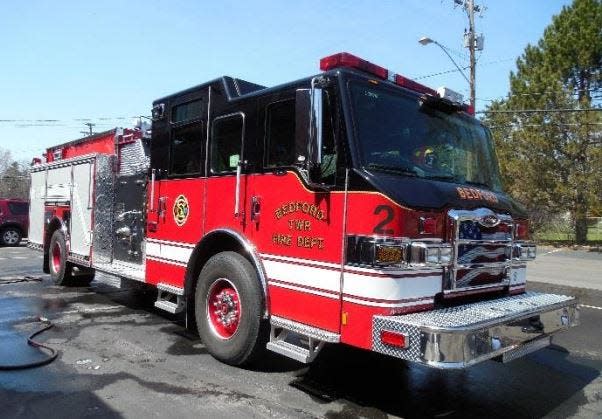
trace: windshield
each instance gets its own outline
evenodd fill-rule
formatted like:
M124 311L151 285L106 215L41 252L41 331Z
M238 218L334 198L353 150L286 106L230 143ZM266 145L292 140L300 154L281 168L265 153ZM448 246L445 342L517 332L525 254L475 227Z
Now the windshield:
M456 112L446 113L429 104L422 105L420 99L405 96L400 92L364 83L357 82L350 85L352 103L356 128L363 165L369 169L452 182L481 186L497 192L501 192L501 185L498 168L489 133L481 124L469 117Z

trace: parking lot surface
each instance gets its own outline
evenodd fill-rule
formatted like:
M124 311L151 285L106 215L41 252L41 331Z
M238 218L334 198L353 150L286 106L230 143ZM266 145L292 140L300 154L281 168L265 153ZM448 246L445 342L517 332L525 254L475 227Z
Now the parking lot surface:
M186 331L180 319L153 309L155 292L140 286L117 290L95 281L90 287L66 288L53 285L48 276L41 273L41 254L23 247L0 249L0 364L4 365L43 359L43 354L26 344L25 337L42 326L37 316L48 317L55 325L38 338L60 352L57 361L40 368L0 372L0 416L8 418L136 417L275 417L279 418L432 417L458 418L475 417L602 417L602 338L602 292L596 289L570 288L560 280L552 284L540 262L547 260L557 263L554 274L566 280L580 260L587 260L589 276L601 275L602 261L598 255L575 253L564 255L559 252L542 255L532 268L533 289L578 294L585 305L581 311L582 325L556 336L554 345L508 364L488 361L466 370L448 371L430 369L341 345L326 347L314 364L307 366L269 354L260 365L251 370L230 367L220 363L207 354L197 335Z

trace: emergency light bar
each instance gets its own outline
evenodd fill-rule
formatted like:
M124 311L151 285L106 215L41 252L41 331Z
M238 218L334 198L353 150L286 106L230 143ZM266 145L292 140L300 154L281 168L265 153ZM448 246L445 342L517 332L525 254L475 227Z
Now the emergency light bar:
M384 68L346 52L342 52L329 56L325 57L320 60L320 70L327 71L337 68L353 68L368 73L381 79L390 81L402 87L421 93L437 96L437 92L435 90L402 76L392 72Z

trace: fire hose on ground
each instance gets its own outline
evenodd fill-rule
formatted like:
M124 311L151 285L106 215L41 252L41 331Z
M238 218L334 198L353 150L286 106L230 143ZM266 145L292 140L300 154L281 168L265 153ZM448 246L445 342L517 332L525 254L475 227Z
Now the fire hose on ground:
M54 326L49 320L43 317L38 317L38 321L43 323L45 326L31 334L27 339L27 344L35 348L45 350L49 352L45 358L40 360L26 363L6 365L0 363L0 371L18 370L38 367L46 365L54 361L58 356L59 352L56 350L48 346L34 340L35 337L50 329ZM0 280L0 285L32 281L39 281L42 279L27 276L26 277L6 280Z

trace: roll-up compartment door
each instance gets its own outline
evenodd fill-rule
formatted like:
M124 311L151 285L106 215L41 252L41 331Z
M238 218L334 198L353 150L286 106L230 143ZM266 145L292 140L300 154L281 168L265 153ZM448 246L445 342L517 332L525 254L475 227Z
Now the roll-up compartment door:
M89 256L92 236L92 232L93 186L93 168L94 162L86 162L72 166L73 174L73 180L71 194L70 241L70 251L75 254L82 256Z
M41 245L43 245L44 225L44 203L46 192L46 170L31 172L30 202L29 211L29 231L28 236L29 242Z

